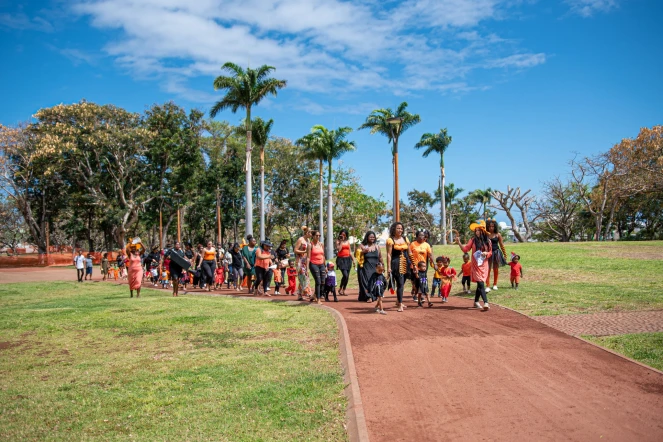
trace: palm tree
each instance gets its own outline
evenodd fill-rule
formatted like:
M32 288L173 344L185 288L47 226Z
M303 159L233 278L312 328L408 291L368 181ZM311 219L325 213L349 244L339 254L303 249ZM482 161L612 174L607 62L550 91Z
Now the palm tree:
M486 205L492 201L492 189L490 188L484 189L486 190L477 189L470 194L470 197L477 203L482 204L483 211L482 211L484 219L486 218Z
M432 153L436 153L440 155L441 184L440 189L445 189L445 179L444 158L444 154L452 140L452 137L447 135L447 129L445 128L436 134L428 133L423 134L420 140L414 147L418 149L424 147L426 148L423 154L424 159ZM447 245L446 237L447 233L446 228L446 213L445 192L441 192L441 213L442 235L442 244Z
M261 198L260 203L260 239L262 242L265 238L265 213L264 204L265 200L264 195L264 163L265 147L269 139L270 132L273 125L273 120L265 121L261 117L256 117L251 124L252 140L256 146L260 148L260 194ZM238 135L244 135L241 127L236 127L234 132Z
M323 184L324 178L323 169L323 165L328 156L326 148L320 141L319 137L313 133L309 133L295 142L296 145L304 149L302 156L303 159L310 160L319 161L319 230L322 238L324 224L323 223Z
M407 106L407 102L403 102L397 108L395 114L390 108L386 108L373 110L364 123L360 126L358 130L369 128L371 134L379 133L387 137L389 144L393 142L392 147L393 165L394 187L393 203L394 221L400 221L398 165L398 139L403 132L421 121L419 114L412 114L406 111Z
M269 94L276 96L279 89L284 88L287 84L286 80L280 80L268 77L275 67L264 65L256 69L249 68L245 70L233 63L229 62L223 65L221 69L231 75L228 76L220 75L213 82L215 90L225 91L225 96L214 104L209 114L213 118L222 110L229 109L235 114L240 107L246 109L245 123L246 127L246 187L245 192L246 196L245 235L252 234L252 214L253 210L252 201L251 154L252 149L251 108L256 105Z
M345 153L355 150L356 146L354 141L348 141L344 138L353 130L349 127L343 127L333 130L329 130L325 127L321 125L315 125L312 134L317 138L320 145L324 147L322 149L326 154L326 159L328 166L328 173L327 182L328 186L327 215L327 238L326 245L328 258L333 257L333 226L332 203L332 163L334 159L338 159Z

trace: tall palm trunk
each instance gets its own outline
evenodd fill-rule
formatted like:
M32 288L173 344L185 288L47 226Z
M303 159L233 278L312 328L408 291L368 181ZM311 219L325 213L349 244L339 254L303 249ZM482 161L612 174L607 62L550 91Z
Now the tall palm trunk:
M325 239L323 235L324 222L323 218L324 204L323 181L324 182L323 164L323 160L319 160L319 206L320 204L319 213L319 229L321 240Z
M263 241L265 240L265 222L264 197L265 193L264 184L264 147L261 147L260 156L261 167L260 172L260 226L260 240Z
M245 236L253 234L252 215L253 208L252 201L252 171L251 154L252 146L251 117L251 112L250 107L247 107L246 127L247 131L246 138L247 138L246 145L246 177L245 194L246 200L245 223Z
M333 255L333 235L332 200L332 161L329 161L328 172L328 182L327 205L327 236L326 255L327 259L331 259Z
M394 140L394 219L396 222L400 222L400 213L399 190L399 178L398 155L398 136Z
M442 235L442 244L447 246L447 240L446 217L446 207L445 184L445 173L444 166L443 157L441 157L441 168L440 166L441 174L441 213Z

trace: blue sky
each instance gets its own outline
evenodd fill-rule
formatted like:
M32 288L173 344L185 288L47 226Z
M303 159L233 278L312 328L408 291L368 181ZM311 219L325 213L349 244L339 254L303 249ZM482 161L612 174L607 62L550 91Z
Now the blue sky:
M445 157L447 180L465 189L519 187L538 191L543 180L565 175L574 152L587 155L606 150L623 138L635 136L640 127L663 123L663 2L652 0L359 0L351 2L336 0L160 0L14 1L0 0L0 46L2 53L0 124L12 124L29 119L38 108L85 99L99 103L111 103L139 113L152 104L173 100L184 107L208 110L218 97L211 85L224 61L253 66L268 64L276 67L275 77L289 80L287 88L254 109L254 115L275 119L274 134L296 140L314 125L358 127L373 108L396 106L406 100L411 112L419 113L423 122L404 134L400 143L401 196L411 189L434 191L439 177L438 159L424 159L413 147L423 133L446 127L454 139ZM356 169L368 193L390 200L392 180L390 150L385 138L362 131L351 134L359 149L343 158L344 163ZM228 112L217 117L237 124L242 116Z

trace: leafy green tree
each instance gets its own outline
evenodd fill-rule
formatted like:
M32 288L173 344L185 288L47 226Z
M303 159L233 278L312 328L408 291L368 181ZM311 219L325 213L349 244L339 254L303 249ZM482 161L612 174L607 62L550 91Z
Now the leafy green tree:
M213 81L214 89L225 91L225 96L214 104L209 114L213 118L222 110L229 109L235 114L240 107L246 110L245 124L246 128L246 162L245 166L246 174L246 215L245 234L253 233L253 223L251 163L252 142L251 109L270 94L276 96L278 91L287 85L286 80L280 80L269 77L270 73L276 69L271 66L263 65L256 69L247 68L246 70L231 62L226 62L221 69L231 75L220 75Z
M206 128L202 112L194 109L187 115L186 111L171 101L161 105L154 105L146 111L143 120L144 127L155 135L149 141L145 155L150 166L150 173L145 174L147 193L159 196L152 201L146 214L150 216L154 223L158 222L161 213L165 211L166 221L158 244L165 245L167 236L176 217L178 209L183 205L185 210L187 205L193 198L198 186L198 174L205 169L202 152L202 134Z
M56 158L63 172L71 184L82 187L94 202L102 207L113 227L113 233L116 243L123 248L128 230L137 223L140 210L156 197L144 192L145 178L151 169L146 157L148 141L156 135L142 126L140 116L111 105L99 105L83 101L72 105L60 105L40 110L36 113L34 129L38 135L39 145L37 156L44 158Z
M346 137L353 130L349 127L341 127L337 129L330 130L321 125L315 125L313 129L312 135L318 139L317 143L321 146L321 151L325 152L325 158L328 166L327 221L327 239L326 243L327 255L330 259L333 255L333 227L332 194L332 164L334 159L338 159L345 153L355 150L356 146L354 141L347 141Z
M486 189L477 189L470 193L471 198L475 204L480 204L483 209L481 213L485 220L488 214L486 207L492 200L492 191L491 187Z
M333 172L334 190L334 205L335 235L339 232L341 228L346 228L352 237L363 238L364 233L369 230L378 232L388 226L385 217L388 212L388 203L381 198L376 198L366 194L354 170L338 166Z
M316 198L311 198L318 191L319 177L315 161L303 159L303 148L284 138L272 137L267 144L265 151L266 187L265 195L266 199L266 236L272 238L272 242L283 238L290 239L290 245L294 244L299 227L304 224L311 225L310 219L318 208Z
M444 154L452 140L452 137L447 134L447 129L445 128L436 134L428 133L423 134L420 140L415 146L416 149L424 148L423 157L426 158L432 153L440 155L440 174L441 182L440 189L445 189L445 179ZM446 201L445 203L446 197L445 193L442 193L441 210L441 216L440 223L442 231L442 244L446 246Z
M398 107L395 112L390 108L384 108L373 110L364 123L360 126L358 130L369 129L371 134L379 133L387 137L389 143L392 143L393 169L394 184L393 201L393 211L395 220L400 220L400 212L399 207L400 201L398 172L398 141L401 134L421 121L419 114L412 114L406 111L408 105L407 102L402 102Z

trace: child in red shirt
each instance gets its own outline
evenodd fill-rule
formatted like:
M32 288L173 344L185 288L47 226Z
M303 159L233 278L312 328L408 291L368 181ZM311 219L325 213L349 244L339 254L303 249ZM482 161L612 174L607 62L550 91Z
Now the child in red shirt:
M471 293L470 287L471 285L471 266L470 257L468 253L464 253L463 258L464 263L461 267L462 271L462 283L463 289L467 294Z
M512 288L517 290L519 285L520 279L523 275L522 266L519 262L520 256L512 252L511 254L512 258L511 262L508 264L511 268L510 279Z
M290 259L288 262L289 264L287 270L286 268L286 272L288 279L288 286L286 289L286 295L295 295L297 278L298 277L297 270L294 264L294 260Z

